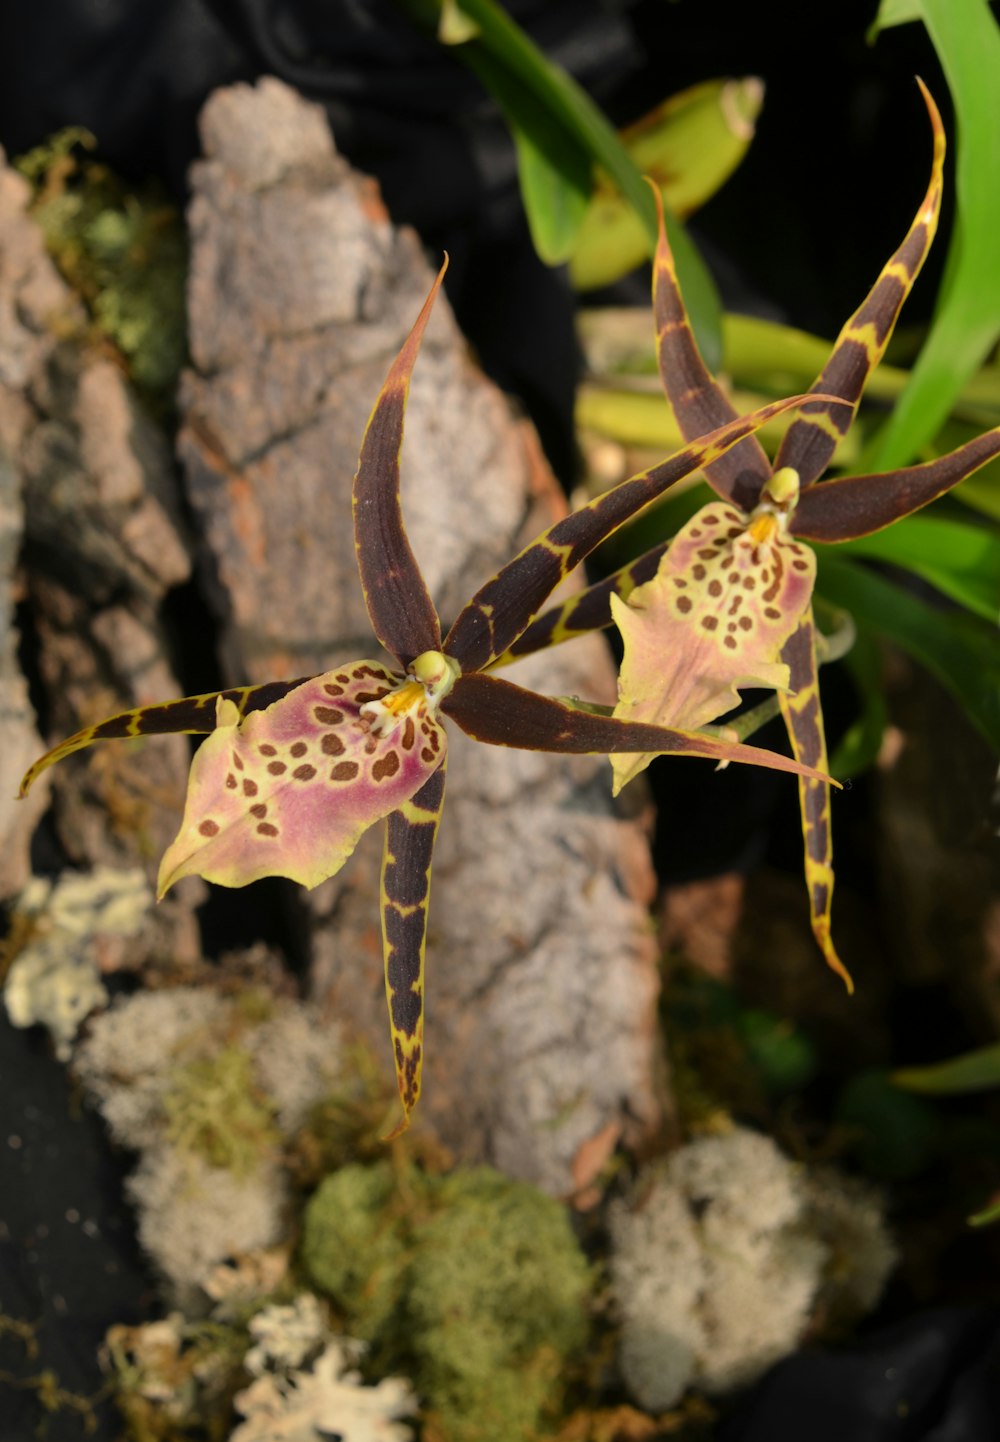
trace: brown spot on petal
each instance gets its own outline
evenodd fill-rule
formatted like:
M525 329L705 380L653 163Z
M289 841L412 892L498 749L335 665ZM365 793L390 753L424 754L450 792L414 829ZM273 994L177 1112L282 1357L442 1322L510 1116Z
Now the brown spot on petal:
M434 752L425 746L421 751L421 759L426 763L431 763L434 759Z
M296 768L292 773L294 778L301 781L310 781L316 774L316 767L307 763Z
M359 769L358 764L352 761L348 761L339 763L332 768L330 775L331 779L337 781L345 781L352 780L357 774Z
M226 781L226 785L227 789L235 789L237 786L237 779L234 773L231 772L227 774Z
M371 703L378 700L387 693L385 687L381 690L375 691L358 691L355 695L354 699L358 705ZM322 719L319 715L321 708L316 707L315 712L317 719Z
M237 752L233 751L232 756L233 763L236 769L242 771L244 768L244 762Z
M248 778L244 778L242 785L244 794L249 797L255 796L258 791L258 786L256 782Z
M334 708L322 706L315 706L313 709L314 718L321 724L326 725L332 725L339 724L343 719L343 713L338 708Z
M752 591L755 589L756 583L755 579L751 576L747 576L743 580L742 584L744 589L748 591Z
M323 689L330 696L335 697L343 695L343 686L329 683L325 683Z
M263 743L258 747L260 754L267 756L274 756L278 753L276 747L268 743Z
M683 596L677 598L676 604L677 610L684 614L686 614L692 610L693 604L690 598Z
M722 584L717 580L712 580L707 587L708 594L714 597L718 597L722 594L723 588Z
M350 677L346 674L336 673L335 680L343 685L348 685Z
M703 520L704 524L711 526L719 525L719 518L714 512L703 516Z
M290 747L290 753L293 758L299 758L307 753L308 747L304 741L297 741Z
M205 837L213 837L219 833L220 828L218 823L210 819L205 819L198 827L199 834Z
M268 764L267 770L270 774L275 776L283 774L287 769L286 763L278 761L273 761Z
M739 618L738 624L741 629L745 631L750 631L753 627L753 622L750 616L744 615Z
M398 754L394 751L390 751L372 765L372 776L375 781L381 781L389 778L396 774L400 766Z
M781 619L781 611L773 606L769 606L764 608L764 614L768 619L775 620Z
M256 830L258 834L269 837L276 837L278 834L278 828L273 824L266 822L262 822L257 825Z
M688 584L687 580L679 577L673 578L673 583L676 588L681 589L686 588Z
M415 727L412 717L408 716L405 721L401 744L404 750L411 750L415 741Z
M257 803L250 807L250 814L258 819L263 819L267 814L267 805L264 803Z
M708 548L699 549L696 554L701 560L712 560L715 556L715 547L706 547Z
M733 540L744 534L743 527L735 526L728 529L726 533L727 539Z
M792 563L792 568L800 572L804 572L809 570L808 562L801 560L794 560Z
M331 756L335 756L343 754L345 747L343 742L335 733L329 732L323 736L321 743L321 749L324 754Z
M703 533L700 528L692 528L688 535L693 539L699 539Z
M708 616L703 618L701 623L703 628L707 631L716 631L718 624L718 619L714 616Z
M728 635L723 638L726 647L733 650L737 649L737 642L732 636Z
M706 568L703 564L699 563L692 566L692 574L695 580L702 581L706 574Z
M743 596L738 594L732 600L728 612L729 615L734 615L739 609L742 604Z

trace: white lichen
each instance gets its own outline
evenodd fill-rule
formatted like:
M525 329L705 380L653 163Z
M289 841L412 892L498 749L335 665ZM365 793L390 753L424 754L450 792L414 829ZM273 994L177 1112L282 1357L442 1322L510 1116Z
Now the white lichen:
M416 1400L406 1380L389 1377L372 1386L365 1386L355 1365L361 1353L361 1345L347 1338L334 1338L328 1342L310 1370L261 1376L235 1398L235 1406L245 1419L233 1430L229 1442L317 1442L317 1438L335 1436L342 1442L409 1442L413 1431L399 1420L416 1412Z
M13 934L20 932L27 938L10 965L5 988L5 1004L12 1024L21 1028L40 1023L50 1031L59 1059L68 1060L81 1023L94 1011L107 1004L108 994L100 978L101 940L132 937L139 932L154 898L142 870L119 871L101 866L90 873L66 873L55 883L34 877L18 898L13 917Z
M284 1236L288 1194L283 1174L276 1166L264 1164L247 1176L238 1176L222 1168L214 1167L196 1155L165 1145L148 1149L125 1187L138 1209L138 1239L166 1281L168 1299L190 1316L204 1311L201 1283L224 1257L275 1245Z
M818 1311L855 1318L875 1303L895 1258L876 1194L828 1169L814 1175L786 1159L770 1139L749 1130L737 1129L728 1134L696 1140L641 1177L629 1202L615 1204L610 1217L613 1287L622 1326L620 1360L623 1377L638 1402L653 1412L674 1406L689 1385L718 1394L751 1382L769 1366L794 1349Z
M165 1279L170 1302L196 1314L208 1306L208 1287L222 1261L276 1246L285 1234L288 1196L279 1145L300 1126L308 1110L333 1084L340 1049L335 1029L323 1024L316 1012L292 1000L227 996L205 987L178 987L119 999L96 1021L75 1055L76 1070L89 1097L97 1103L117 1141L140 1151L139 1165L127 1186L139 1209L139 1238Z
M313 1293L300 1293L290 1305L274 1304L263 1308L249 1322L249 1331L255 1342L244 1357L244 1367L255 1378L273 1372L289 1373L304 1366L320 1349L329 1336L323 1308Z

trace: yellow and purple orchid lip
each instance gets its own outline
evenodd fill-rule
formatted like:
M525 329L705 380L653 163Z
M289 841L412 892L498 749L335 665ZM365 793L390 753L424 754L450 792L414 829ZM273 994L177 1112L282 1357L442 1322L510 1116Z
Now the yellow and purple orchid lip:
M446 738L419 682L408 682L376 662L362 661L309 680L266 709L241 718L234 703L220 699L216 727L197 752L192 764L185 815L178 835L161 860L158 888L160 897L182 877L196 874L223 886L241 886L265 876L285 876L311 889L340 869L366 829L414 795L445 758ZM377 725L365 714L377 706L390 724Z

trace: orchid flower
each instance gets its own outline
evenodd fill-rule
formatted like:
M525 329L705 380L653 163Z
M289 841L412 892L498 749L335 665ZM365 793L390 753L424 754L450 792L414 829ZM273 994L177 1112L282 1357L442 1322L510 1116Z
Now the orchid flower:
M867 379L881 357L936 232L941 198L945 135L938 110L925 86L919 82L930 116L934 146L930 185L911 226L864 301L844 326L806 404L791 422L772 465L754 435L705 467L705 477L721 500L709 503L670 541L541 617L522 633L506 661L615 621L625 641L616 716L671 726L699 727L736 705L739 685L775 687L795 757L824 773L828 768L817 676L818 636L811 607L816 558L802 540L841 543L878 531L928 504L1000 453L1000 427L933 461L881 474L848 476L816 485L853 419ZM708 371L698 350L680 291L661 215L652 286L659 367L666 393L686 438L722 425L736 415L723 389ZM799 774L805 869L812 930L829 966L854 990L831 936L833 876L829 780ZM650 761L652 754L613 757L617 785L621 785Z
M45 767L96 741L169 732L204 733L207 738L193 757L183 822L159 869L159 897L183 877L197 874L224 886L241 886L264 876L285 876L311 888L338 872L367 828L387 817L382 879L383 952L390 1023L404 1128L419 1095L423 1044L424 955L431 858L444 795L447 717L474 739L504 746L568 753L655 752L750 763L817 778L815 766L709 734L619 719L529 691L484 672L513 646L555 588L602 540L673 483L720 458L770 418L801 403L803 396L777 402L724 425L548 528L479 589L445 635L405 533L400 504L400 456L410 376L444 272L444 266L377 399L364 436L353 494L354 533L360 578L373 631L393 662L364 659L309 678L230 689L132 709L79 732L36 761L21 783L22 796Z

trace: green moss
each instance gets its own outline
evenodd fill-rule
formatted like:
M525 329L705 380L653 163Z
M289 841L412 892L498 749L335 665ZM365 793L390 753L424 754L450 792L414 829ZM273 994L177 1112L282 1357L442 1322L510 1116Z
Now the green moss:
M185 287L187 266L186 237L181 219L154 184L146 184L134 191L91 155L95 138L77 127L61 131L15 162L36 191L31 212L43 230L48 248L65 279L87 305L96 335L112 343L124 360L132 380L155 404L170 404L186 351Z
M403 1293L408 1257L403 1225L396 1203L396 1189L391 1165L384 1161L375 1166L347 1165L326 1179L313 1196L305 1214L301 1259L313 1284L328 1295L345 1318L351 1334L369 1342L384 1340Z
M307 1208L301 1260L314 1284L331 1296L350 1329L373 1343L373 1358L410 1375L439 1433L451 1442L529 1442L559 1398L567 1363L586 1341L590 1273L562 1206L531 1187L484 1168L438 1177L421 1176L414 1169L396 1170L387 1161L370 1168L349 1165L323 1183Z
M589 1270L573 1236L565 1208L533 1188L486 1169L451 1174L440 1183L437 1213L417 1229L408 1298L413 1347L418 1361L414 1379L440 1419L443 1432L457 1442L517 1442L534 1437L547 1406L558 1400L560 1376L568 1359L583 1346L587 1331L586 1301L590 1284Z
M168 1137L175 1145L204 1157L213 1165L245 1176L257 1167L262 1155L278 1143L278 1133L273 1123L274 1107L256 1085L250 1054L237 1045L229 1045L211 1057L190 1061L177 1069L164 1096Z

